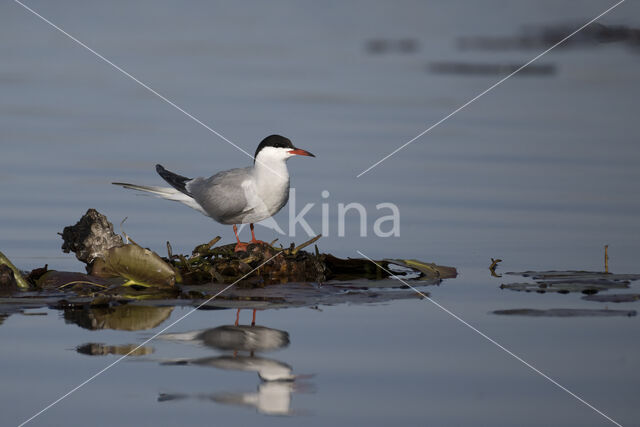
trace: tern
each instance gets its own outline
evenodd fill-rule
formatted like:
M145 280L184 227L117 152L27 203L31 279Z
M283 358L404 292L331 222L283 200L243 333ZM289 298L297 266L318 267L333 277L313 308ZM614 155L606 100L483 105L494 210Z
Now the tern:
M255 152L253 165L245 168L237 168L219 172L208 178L200 177L191 179L169 171L160 165L156 165L156 171L171 187L148 186L117 182L112 183L126 188L150 193L158 197L183 203L220 223L232 225L237 241L235 251L246 251L249 244L265 243L255 239L254 224L274 215L288 203L290 180L286 162L291 157L297 155L315 157L312 153L295 147L288 138L278 135L270 135L262 140ZM238 233L237 224L250 224L252 239L249 243L241 243Z

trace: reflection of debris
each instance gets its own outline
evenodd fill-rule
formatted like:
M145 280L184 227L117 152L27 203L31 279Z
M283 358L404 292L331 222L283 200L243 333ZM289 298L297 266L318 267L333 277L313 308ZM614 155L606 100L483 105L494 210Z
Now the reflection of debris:
M599 272L581 271L570 270L566 271L535 271L513 272L508 272L509 275L520 275L524 277L530 277L535 280L587 280L600 279L614 281L629 281L640 280L640 274L618 274Z
M366 42L366 50L370 53L375 54L398 53L414 53L418 51L419 45L418 40L406 38L406 39L393 40L389 39L372 39Z
M279 285L272 285L262 288L251 288L233 287L215 299L207 303L204 307L247 308L278 308L343 304L366 304L386 302L402 299L411 299L422 298L416 293L410 289L392 290L392 288L405 288L406 286L396 280L389 279L378 281L362 281L326 283L321 286L314 286L308 283L290 283ZM219 284L191 287L206 292L201 298L205 298L209 295L213 295L224 289L225 285ZM436 284L441 281L421 282L420 286L427 284Z
M265 286L256 288L236 285L218 294L229 285L221 284L213 284L190 286L184 286L180 294L159 294L157 290L149 289L135 290L124 288L129 293L123 294L117 293L121 288L96 296L71 292L43 292L39 297L31 293L14 295L4 298L0 297L0 315L18 313L25 309L38 309L44 307L65 310L65 320L87 329L104 329L137 330L153 328L169 317L171 311L174 306L193 306L203 303L214 295L220 294L205 304L199 309L238 308L263 309L270 308L315 307L322 305L351 304L375 304L398 300L418 299L422 297L396 280L386 278L382 280L362 280L347 282L331 282L320 286L307 283L291 283ZM415 286L438 285L441 279L418 282ZM57 273L68 278L70 273L50 271L45 276L54 280ZM134 304L131 300L144 300Z
M508 75L521 68L525 64L515 63L481 63L459 62L433 62L429 64L429 69L432 73L439 74L466 75ZM515 75L520 76L548 76L556 74L556 66L553 64L530 64L522 69Z
M458 48L466 50L470 49L479 50L522 50L547 48L557 43L575 30L580 25L570 25L565 24L559 25L535 26L523 29L520 33L513 36L499 37L463 37L458 39ZM592 23L557 47L564 48L583 46L595 46L602 43L621 42L634 46L640 46L640 29L623 26L609 26L598 23Z
M640 294L612 294L608 295L588 295L581 298L585 300L609 303L615 303L632 302L640 300Z
M494 314L503 315L513 315L537 317L601 317L624 316L630 317L637 314L635 310L609 310L587 309L550 309L546 310L532 309L510 309L508 310L498 310L493 312Z
M92 330L107 329L130 331L144 330L151 329L159 325L167 319L173 311L173 307L163 307L143 306L128 304L126 305L111 307L97 307L79 308L69 307L64 309L64 318L66 323L74 323L83 328Z
M142 346L138 348L138 344L112 345L108 345L100 343L89 343L78 346L76 349L77 353L94 356L111 355L109 354L117 355L142 356L152 354L154 350L153 347L147 346Z
M516 283L502 284L500 289L508 289L516 291L535 292L541 293L552 292L562 293L579 292L587 294L591 294L612 289L624 289L629 287L629 282L610 282L605 280L601 281L592 280L594 281L577 281L522 283Z
M636 274L615 274L600 272L574 271L526 271L517 273L512 272L506 273L512 275L519 275L525 277L530 277L535 280L535 283L516 283L502 284L500 288L529 292L533 291L541 293L550 292L568 293L571 292L580 292L588 294L592 294L611 289L623 289L628 288L631 281L640 280L640 275Z
M502 262L502 259L497 259L491 258L492 263L491 264L489 267L490 273L491 271L491 276L496 277L502 277L502 275L498 275L495 271L496 267L497 267L498 263Z

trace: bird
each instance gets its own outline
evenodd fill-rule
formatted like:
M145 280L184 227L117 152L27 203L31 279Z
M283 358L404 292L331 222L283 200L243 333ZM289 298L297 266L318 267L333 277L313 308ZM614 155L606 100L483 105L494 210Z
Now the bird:
M256 149L252 166L221 171L208 178L202 177L190 178L171 172L158 163L155 170L171 187L148 186L119 182L111 183L124 188L150 193L158 197L182 203L223 224L232 225L237 242L234 250L238 252L247 250L249 244L266 244L255 237L253 224L274 215L288 203L290 182L286 161L295 155L315 157L311 152L295 147L289 139L283 136L274 134L263 139ZM251 241L247 243L240 241L237 225L249 223L252 237Z

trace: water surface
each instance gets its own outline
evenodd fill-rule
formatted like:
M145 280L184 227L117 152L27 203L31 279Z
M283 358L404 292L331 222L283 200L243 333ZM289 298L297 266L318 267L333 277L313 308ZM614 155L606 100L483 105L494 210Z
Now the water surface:
M281 133L319 157L289 161L297 208L315 202L307 218L315 233L321 230L321 202L330 205L329 235L321 240L319 249L341 256L415 258L458 267L460 277L429 289L432 297L625 426L636 424L639 414L634 398L638 390L638 317L584 318L538 318L493 315L492 311L509 309L600 308L637 309L637 303L605 304L570 295L522 293L498 289L507 279L491 278L486 268L492 256L504 259L498 271L540 269L603 269L603 245L608 244L612 272L639 273L640 183L637 119L640 63L639 52L621 43L560 49L543 57L556 71L551 75L514 77L360 179L357 174L498 80L501 76L432 74L428 64L443 61L514 63L529 61L538 52L458 50L458 37L514 35L525 25L582 24L612 5L606 2L463 2L337 3L289 2L240 4L163 2L105 3L30 1L30 6L251 153L266 134ZM164 359L221 356L217 350L167 341L152 342L155 353L120 364L37 419L41 425L130 424L326 424L542 425L607 425L606 420L423 299L382 304L259 311L258 324L290 333L290 346L263 356L289 364L296 374L315 374L291 394L291 417L273 417L256 409L208 400L202 396L220 393L256 393L262 384L255 372L228 371L209 367L161 365ZM93 206L117 223L127 216L126 231L138 242L163 254L166 240L180 253L218 234L231 241L231 230L183 206L136 195L110 185L111 180L161 185L154 163L188 176L208 175L220 169L250 164L250 159L12 2L0 3L0 89L0 197L0 249L24 270L48 264L57 269L82 270L75 258L61 254L59 232ZM10 315L2 324L0 415L3 425L20 422L115 359L114 355L92 357L75 352L76 346L91 342L113 345L141 342L186 311L176 307L165 322L145 331L89 330L65 323L60 311L37 309L47 316ZM401 236L377 239L372 232L376 203L395 202L401 211ZM356 216L348 216L346 237L337 237L337 203L361 202L369 209L368 235L361 238ZM198 311L175 327L176 331L198 330L234 323L234 311ZM639 26L637 5L627 1L600 21L605 24ZM372 53L366 46L372 40L416 40L416 51ZM284 244L309 238L299 227L295 238L280 236ZM181 400L157 401L163 393L193 396ZM257 227L258 238L277 237L272 230ZM287 231L287 207L275 217Z

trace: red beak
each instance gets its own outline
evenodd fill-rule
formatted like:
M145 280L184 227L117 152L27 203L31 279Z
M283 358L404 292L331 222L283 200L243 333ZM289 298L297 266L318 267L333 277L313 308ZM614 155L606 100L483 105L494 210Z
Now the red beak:
M315 157L313 154L305 150L296 148L296 149L288 151L291 154Z

